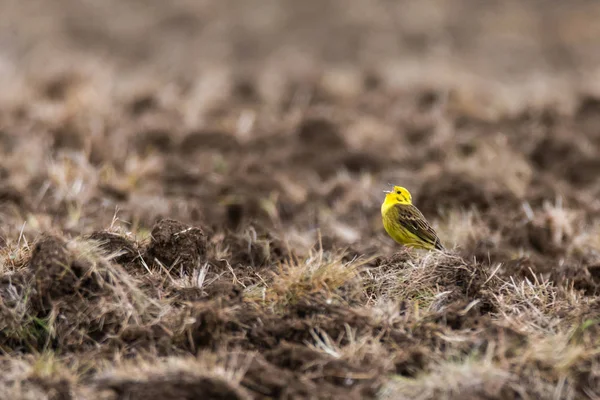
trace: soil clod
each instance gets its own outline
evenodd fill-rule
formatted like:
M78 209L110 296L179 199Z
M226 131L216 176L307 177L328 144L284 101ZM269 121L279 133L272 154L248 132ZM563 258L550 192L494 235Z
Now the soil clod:
M206 236L201 228L189 226L179 221L169 219L165 219L158 222L153 228L151 234L151 241L147 250L147 254L151 261L157 260L168 270L190 273L196 268L199 268L205 261L207 246Z

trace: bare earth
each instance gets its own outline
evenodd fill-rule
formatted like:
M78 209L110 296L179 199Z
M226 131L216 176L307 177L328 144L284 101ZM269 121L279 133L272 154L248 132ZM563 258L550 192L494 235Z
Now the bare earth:
M0 7L0 399L244 399L259 398L516 399L599 399L600 393L600 23L598 1L488 1L466 0L395 1L329 0L121 1L1 1ZM379 206L388 182L405 186L439 234L448 253L408 251L395 244L382 229Z

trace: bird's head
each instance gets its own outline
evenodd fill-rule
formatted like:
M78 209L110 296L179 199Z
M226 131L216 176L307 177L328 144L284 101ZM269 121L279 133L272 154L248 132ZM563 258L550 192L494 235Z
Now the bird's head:
M385 202L392 204L402 204L407 205L412 204L412 197L410 193L406 188L399 186L394 186L391 190L387 191L383 191L386 193Z

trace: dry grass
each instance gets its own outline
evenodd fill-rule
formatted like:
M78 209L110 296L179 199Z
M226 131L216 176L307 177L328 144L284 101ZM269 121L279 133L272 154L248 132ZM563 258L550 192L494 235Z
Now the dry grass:
M343 253L336 254L326 253L321 249L313 252L304 260L291 260L287 263L282 264L274 273L271 281L266 283L262 300L265 304L283 310L305 297L309 297L316 294L323 295L332 301L332 296L337 297L336 293L342 291L346 292L344 298L349 299L353 297L352 291L356 291L358 284L356 280L361 263L357 261L343 262Z
M382 389L380 399L443 399L448 400L462 397L471 398L501 398L511 394L524 396L525 392L516 378L507 371L495 365L488 360L477 361L473 360L467 360L460 362L448 362L435 366L432 372L416 379L409 379L400 377L394 378Z

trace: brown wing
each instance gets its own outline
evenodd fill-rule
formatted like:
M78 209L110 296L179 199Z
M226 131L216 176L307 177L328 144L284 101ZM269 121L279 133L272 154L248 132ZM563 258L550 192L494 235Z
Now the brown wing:
M398 214L398 222L410 232L425 242L430 244L437 249L442 250L444 249L435 231L429 224L421 212L413 205L406 205L398 204L394 206L397 210Z

